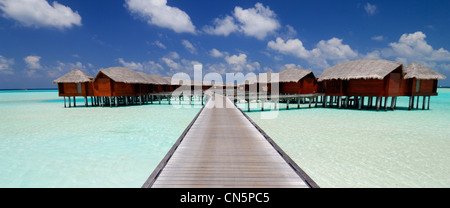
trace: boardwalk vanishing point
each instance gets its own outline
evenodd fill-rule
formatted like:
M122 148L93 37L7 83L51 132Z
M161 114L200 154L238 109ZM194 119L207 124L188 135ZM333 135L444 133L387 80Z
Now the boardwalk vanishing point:
M247 116L227 98L218 94L214 94L196 116L143 185L142 188L318 188L318 186L284 151Z

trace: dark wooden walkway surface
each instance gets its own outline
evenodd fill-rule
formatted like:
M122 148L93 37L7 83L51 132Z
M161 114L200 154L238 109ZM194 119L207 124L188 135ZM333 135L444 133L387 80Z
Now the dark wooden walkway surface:
M227 98L215 93L210 99L173 147L144 184L143 187L160 188L252 188L299 188L318 187L266 134Z

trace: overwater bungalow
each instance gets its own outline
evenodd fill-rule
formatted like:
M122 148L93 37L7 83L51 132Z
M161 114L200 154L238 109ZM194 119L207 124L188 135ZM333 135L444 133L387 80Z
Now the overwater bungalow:
M417 63L412 63L403 68L404 78L406 81L408 87L405 91L410 98L409 109L412 109L414 106L414 97L417 97L416 108L418 108L419 104L419 99L422 95L422 109L425 109L426 102L426 98L428 98L428 103L427 109L429 109L430 101L431 96L436 96L437 94L438 79L444 79L447 77L443 75L428 68Z
M395 109L398 96L410 96L409 109L414 105L414 96L423 96L423 109L425 109L425 97L437 95L437 79L444 79L444 76L432 70L418 64L413 63L405 67L400 63L386 60L375 59L367 59L365 60L358 60L346 62L326 69L322 74L318 76L319 86L319 91L326 93L322 103L326 108L328 100L331 107L335 102L339 108L344 107L349 107L361 109L364 105L364 100L367 96L367 109L372 108L374 98L377 111L383 106L386 111L388 107L388 99L390 99L390 109ZM418 99L416 104L418 105Z
M71 107L71 101L70 97L73 97L73 104L76 108L76 102L75 97L80 96L85 98L85 106L89 105L88 104L87 97L90 96L94 96L93 85L92 86L93 77L79 69L75 69L52 82L55 84L58 84L58 88L59 96L64 98L64 107L66 107L66 97L68 97L69 107Z
M239 86L242 91L242 85L245 85L245 91L255 93L265 93L288 94L311 94L317 92L317 82L315 77L312 71L304 69L293 68L284 70L278 73L273 73L269 72L265 73L261 73L255 77L251 77L247 79ZM272 90L272 84L278 83L278 90Z
M151 84L150 82L138 73L131 69L126 68L122 67L113 67L109 68L100 70L94 80L94 94L100 98L101 105L109 104L111 107L113 103L117 106L120 102L126 105L130 102L142 104L143 100L143 96L146 91L146 85Z
M378 111L384 97L384 107L387 108L387 100L391 96L391 108L394 108L397 96L406 96L407 83L403 81L402 72L403 74L403 67L401 63L377 59L367 59L363 60L358 60L342 63L327 69L318 77L322 92L326 94L322 102L326 108L328 98L330 98L330 107L333 103L337 103L338 107L358 107L360 110L364 102L364 98L368 96L368 108L372 108L372 101L375 96L376 100L375 104Z
M313 72L309 70L303 69L291 68L293 69L282 70L284 71L279 72L279 94L312 94L317 92L317 81L315 77Z

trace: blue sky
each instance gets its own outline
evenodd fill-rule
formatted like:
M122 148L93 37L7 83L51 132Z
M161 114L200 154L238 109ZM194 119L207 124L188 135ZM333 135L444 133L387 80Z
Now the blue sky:
M56 87L51 81L77 67L94 76L100 69L115 66L122 66L152 74L170 76L180 71L193 75L193 64L203 64L203 73L216 72L221 74L240 72L244 74L271 71L277 72L290 67L299 67L312 70L317 76L326 68L346 61L367 58L379 58L406 63L417 62L450 77L450 16L448 12L450 1L444 0L419 1L415 0L376 1L348 0L300 0L260 1L162 0L11 0L0 0L0 89L43 88ZM450 85L450 80L440 80L439 85Z

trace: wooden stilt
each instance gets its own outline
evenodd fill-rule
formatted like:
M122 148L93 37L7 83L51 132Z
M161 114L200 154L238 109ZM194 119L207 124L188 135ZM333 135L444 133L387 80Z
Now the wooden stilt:
M76 107L76 97L74 95L73 99L74 103L74 107Z
M363 97L362 95L360 100L362 108L364 108L364 99L365 101L364 96Z
M88 101L87 96L83 97L85 98L85 107L88 107Z
M348 108L350 100L350 97L348 96L346 96L345 104L345 108Z
M387 105L388 97L385 97L384 100L384 110L387 111Z
M339 96L338 99L338 104L337 102L338 106L338 109L341 109L342 105L342 96Z
M420 96L417 96L416 107L417 110L419 107L419 100Z
M264 111L264 100L261 100L261 111Z
M323 103L323 107L326 108L327 106L327 96L324 96L322 101Z
M314 97L315 105L316 108L318 103L317 100L318 102L318 97Z
M69 108L71 108L71 99L69 95L68 99L69 103Z
M90 96L91 100L91 106L94 106L94 103L93 98L94 97Z
M358 110L361 110L362 106L362 97L359 97L358 102Z
M63 97L64 101L64 108L66 108L66 100L65 96Z
M109 104L111 108L112 106L112 98L113 97L109 96Z
M390 109L393 110L394 110L395 102L395 97L392 97L391 100L391 104Z
M247 111L250 112L250 100L248 98L247 103L247 107L248 107Z
M378 112L381 104L381 101L380 97L376 97L376 109Z
M426 96L423 96L422 110L426 109L425 108L425 104Z
M428 103L427 110L431 109L430 108L430 102L431 96L428 96Z
M409 103L408 110L411 110L412 109L412 105L413 101L412 102L413 96L410 96L409 99Z
M309 102L309 108L311 108L312 100L312 98L310 97L308 98Z
M290 99L287 100L287 105L286 109L289 110L289 107Z
M118 107L118 103L119 103L117 95L116 97L115 95L114 100L115 106Z

